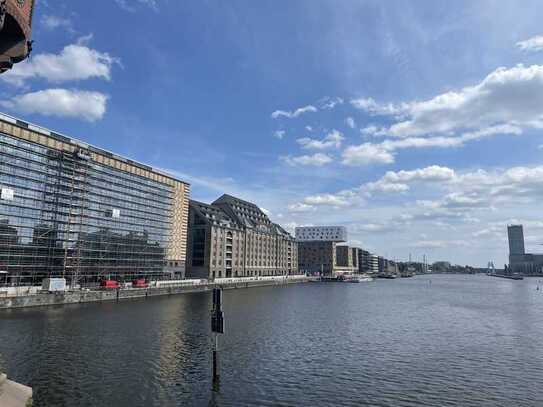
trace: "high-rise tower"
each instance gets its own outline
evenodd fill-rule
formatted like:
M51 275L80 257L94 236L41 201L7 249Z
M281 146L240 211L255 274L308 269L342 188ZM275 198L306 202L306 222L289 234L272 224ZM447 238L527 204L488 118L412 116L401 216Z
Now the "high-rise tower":
M517 255L524 255L525 253L524 237L523 232L523 225L509 225L508 228L509 252L510 256Z

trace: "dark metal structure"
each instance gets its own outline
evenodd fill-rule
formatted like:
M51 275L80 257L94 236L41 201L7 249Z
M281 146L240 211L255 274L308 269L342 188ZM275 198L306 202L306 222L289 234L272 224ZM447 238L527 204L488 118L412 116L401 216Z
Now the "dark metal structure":
M220 376L219 371L219 354L218 356L219 348L219 334L224 334L224 314L222 310L222 288L213 288L213 308L211 312L211 330L214 337L214 344L212 353L213 367L212 371L213 375L213 383L217 385Z
M20 62L27 58L30 53L32 48L31 31L33 12L35 0L0 0L0 73L5 72L13 67L13 64Z

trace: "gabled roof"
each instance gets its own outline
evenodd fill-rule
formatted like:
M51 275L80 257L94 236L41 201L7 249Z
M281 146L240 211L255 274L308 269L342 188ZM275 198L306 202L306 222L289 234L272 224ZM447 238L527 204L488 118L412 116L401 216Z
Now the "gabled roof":
M207 219L205 220L211 224L218 224L229 227L240 227L226 212L224 212L221 208L194 200L190 200L190 204L198 213L201 217Z
M271 222L267 215L255 204L226 194L224 194L211 205L221 207L240 224L246 227L251 228L266 229L271 232Z

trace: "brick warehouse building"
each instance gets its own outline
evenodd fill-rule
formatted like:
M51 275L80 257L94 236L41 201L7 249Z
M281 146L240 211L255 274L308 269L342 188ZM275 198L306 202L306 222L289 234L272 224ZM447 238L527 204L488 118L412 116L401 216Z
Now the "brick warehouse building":
M39 284L44 277L66 277L71 284L97 281L102 278L129 279L136 277L155 278L180 277L184 276L190 185L160 171L87 144L13 118L0 113L0 284L17 285Z
M224 195L210 205L195 201L190 201L187 267L187 275L193 278L216 278L291 275L298 274L298 250L296 240L279 225L272 223L266 214L255 204L228 195Z

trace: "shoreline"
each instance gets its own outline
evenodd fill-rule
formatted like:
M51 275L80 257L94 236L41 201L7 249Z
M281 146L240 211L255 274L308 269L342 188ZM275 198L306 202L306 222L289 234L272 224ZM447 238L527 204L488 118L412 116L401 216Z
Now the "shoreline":
M117 301L160 296L175 295L198 292L205 292L210 291L215 288L222 288L226 290L292 284L309 282L312 278L303 276L294 277L248 281L239 281L216 283L210 283L174 286L165 288L160 288L152 287L140 289L129 289L109 290L71 291L52 293L42 293L31 295L19 296L0 298L0 311L3 310L38 307L109 301Z

